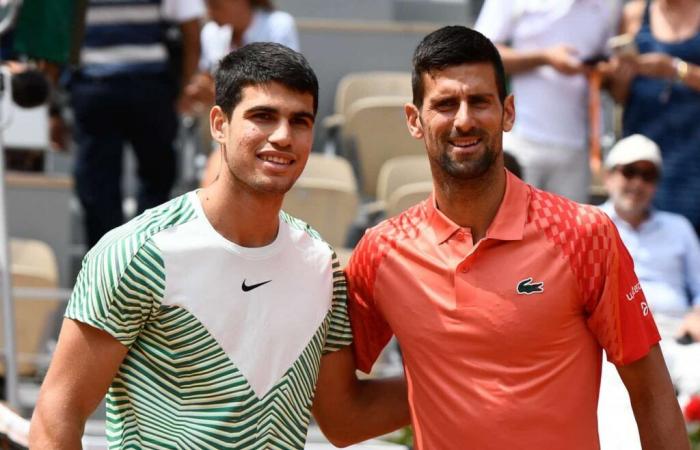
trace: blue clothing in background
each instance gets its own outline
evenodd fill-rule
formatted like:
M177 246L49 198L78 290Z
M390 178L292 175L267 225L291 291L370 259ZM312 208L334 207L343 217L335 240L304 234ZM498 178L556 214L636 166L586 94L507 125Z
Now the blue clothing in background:
M168 53L164 33L164 21L161 16L161 0L131 0L115 1L90 0L87 7L85 35L81 50L81 65L70 81L71 103L75 115L74 134L78 148L74 170L77 194L83 208L88 246L92 247L106 232L123 223L121 180L122 176L122 158L125 142L131 144L138 162L139 190L137 200L138 213L167 201L176 176L175 166L176 156L174 145L178 125L175 107L177 87L169 67Z
M690 220L696 231L700 233L700 93L679 82L661 79L638 76L633 80L625 109L623 121L623 134L626 136L637 133L643 134L653 140L660 146L663 157L663 176L656 195L655 204L660 209L681 214ZM647 4L642 26L635 39L640 53L664 53L681 59L693 64L700 65L700 32L688 39L679 42L669 43L659 41L653 36L650 24L649 2Z
M605 213L609 215L617 227L623 242L631 254L642 288L654 314L659 314L679 318L683 317L691 306L700 306L700 243L687 219L680 215L661 211L652 211L650 217L639 226L636 230L616 214L612 202L608 201L600 207Z

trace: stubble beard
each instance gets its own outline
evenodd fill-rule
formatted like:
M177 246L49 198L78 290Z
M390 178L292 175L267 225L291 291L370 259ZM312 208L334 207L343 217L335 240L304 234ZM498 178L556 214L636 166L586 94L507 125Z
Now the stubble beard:
M486 133L478 133L484 145L484 152L475 159L458 161L453 158L447 148L449 145L450 136L446 136L443 140L446 144L444 149L440 154L437 162L445 175L452 179L460 181L467 181L477 179L483 177L490 170L497 160L499 151L489 141Z

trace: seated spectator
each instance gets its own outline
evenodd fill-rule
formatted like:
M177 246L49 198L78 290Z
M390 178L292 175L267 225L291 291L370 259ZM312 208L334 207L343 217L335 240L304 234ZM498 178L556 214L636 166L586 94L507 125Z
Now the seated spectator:
M700 340L700 245L691 224L683 215L653 209L652 203L662 172L662 159L660 149L656 143L640 134L636 134L621 140L612 148L605 161L605 186L610 198L601 207L613 220L634 261L635 270L662 337L661 345L672 381L679 395L679 401L684 405L688 396L700 392L700 344L682 345L676 339L684 335L686 343ZM617 374L608 363L604 363L599 402L599 430L602 450L619 449L632 450L641 449L634 419L627 394Z
M677 332L686 315L700 314L700 245L689 220L678 214L655 210L651 205L661 174L662 160L659 148L653 141L641 135L633 135L618 142L611 150L605 162L606 172L605 185L611 199L601 207L615 223L625 244L632 256L640 283L660 328L662 335L671 336ZM697 307L697 311L688 312L690 306Z

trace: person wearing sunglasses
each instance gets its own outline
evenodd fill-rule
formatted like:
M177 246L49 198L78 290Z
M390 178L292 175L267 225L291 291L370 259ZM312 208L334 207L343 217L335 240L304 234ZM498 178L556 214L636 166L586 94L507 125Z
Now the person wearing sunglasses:
M638 133L620 140L610 151L605 161L605 185L610 199L600 207L612 218L633 260L636 272L662 337L661 345L673 381L682 396L685 391L697 391L700 387L700 367L695 362L700 356L700 344L680 345L700 341L700 244L689 220L679 214L657 210L651 205L662 175L662 159L659 147L655 142Z
M680 325L690 306L698 309L697 313L693 308L690 313L700 315L700 245L689 220L679 214L656 210L651 206L662 172L662 158L658 145L644 135L636 134L619 141L610 151L605 162L606 169L605 185L610 198L602 207L619 229L622 239L633 257L636 271L656 318L661 315L671 318L667 332L670 336L680 330L693 334L694 339L700 341L700 326L696 332Z
M639 133L619 141L611 150L605 162L606 172L605 183L610 199L600 207L611 217L634 260L635 270L650 303L662 335L685 337L686 340L700 341L700 244L691 224L683 215L653 209L652 203L662 172L661 152L655 142Z

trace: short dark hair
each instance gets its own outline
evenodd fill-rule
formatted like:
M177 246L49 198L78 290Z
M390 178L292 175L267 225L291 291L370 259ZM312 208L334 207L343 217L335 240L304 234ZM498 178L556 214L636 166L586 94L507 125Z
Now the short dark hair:
M504 66L498 50L492 42L482 34L472 29L462 26L446 26L428 34L418 45L413 56L412 86L413 102L418 108L422 107L424 92L423 74L466 63L490 63L494 69L500 101L504 101L507 95Z
M215 103L222 109L229 119L234 109L240 102L242 98L242 92L245 87L253 85L260 85L277 82L294 91L311 94L313 98L314 115L317 111L318 105L318 80L313 70L303 55L291 49L280 44L267 42L256 42L244 46L237 50L231 52L221 60L215 75Z

